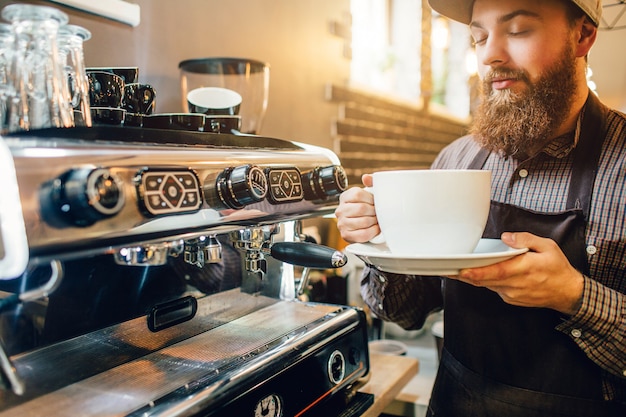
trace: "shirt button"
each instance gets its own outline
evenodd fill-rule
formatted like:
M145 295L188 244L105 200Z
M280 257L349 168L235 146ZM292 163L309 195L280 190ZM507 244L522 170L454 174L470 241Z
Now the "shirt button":
M597 252L597 247L596 247L593 245L588 245L586 248L586 250L587 254L592 255L596 254Z
M378 275L379 280L381 283L385 283L386 281L385 277L382 275Z
M383 304L381 303L378 304L378 308L381 312L383 309Z
M525 178L527 177L529 173L528 170L524 169L521 169L518 174L521 178Z
M581 330L577 329L573 329L571 332L571 335L576 338L577 338L581 337L582 333Z

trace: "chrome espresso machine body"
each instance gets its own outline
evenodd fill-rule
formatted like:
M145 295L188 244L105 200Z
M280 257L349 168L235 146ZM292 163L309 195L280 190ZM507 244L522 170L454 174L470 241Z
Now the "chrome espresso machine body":
M323 148L266 137L115 127L36 130L0 138L2 198L0 205L0 359L1 371L0 416L78 415L157 416L273 416L358 415L372 400L355 391L369 373L366 320L362 311L351 307L298 301L310 268L335 268L345 264L345 256L336 250L307 241L300 228L302 219L333 213L338 194L348 186L337 155Z

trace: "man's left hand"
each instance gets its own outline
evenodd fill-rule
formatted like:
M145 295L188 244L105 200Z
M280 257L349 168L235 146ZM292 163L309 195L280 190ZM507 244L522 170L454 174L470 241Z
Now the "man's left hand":
M574 315L579 307L582 297L584 281L583 275L573 267L557 244L553 240L536 236L527 232L514 233L504 232L501 237L503 242L513 248L529 248L529 251L505 261L489 266L461 270L458 276L451 277L475 286L487 288L499 294L506 303L519 306L530 307L541 307L553 309L568 315Z

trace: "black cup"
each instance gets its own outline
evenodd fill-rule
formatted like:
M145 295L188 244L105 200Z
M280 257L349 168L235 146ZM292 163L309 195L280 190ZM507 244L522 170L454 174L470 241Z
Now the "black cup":
M95 71L102 71L112 73L117 75L121 77L125 83L137 83L138 81L139 70L138 67L90 67L86 68L86 72Z
M155 90L151 85L136 83L126 83L124 89L123 108L129 112L137 114L143 114L148 115L154 112L156 101L156 94Z
M142 127L143 125L143 121L144 115L142 114L126 112L124 120L124 126L137 127Z
M238 133L241 128L241 116L228 115L218 116L209 116L205 116L204 132L219 133L226 133L230 134L234 132Z
M203 114L193 113L168 113L166 114L157 114L147 115L143 117L143 127L146 128L179 130L196 131L204 131L205 117Z
M91 107L91 113L92 121L93 125L121 125L124 123L126 111L124 109L111 107Z
M89 91L90 107L111 107L118 108L122 107L122 103L124 92L124 82L121 77L112 73L103 71L87 71L87 76L89 83Z

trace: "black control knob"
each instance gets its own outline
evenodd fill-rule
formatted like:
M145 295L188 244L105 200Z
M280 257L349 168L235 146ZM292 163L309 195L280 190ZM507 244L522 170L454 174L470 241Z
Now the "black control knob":
M220 173L217 178L215 184L217 195L222 203L228 207L234 209L240 209L247 205L262 201L266 198L268 191L268 183L264 171L258 167L250 165L241 166L228 168ZM208 201L209 205L214 205L212 201ZM210 194L205 190L206 195Z
M325 199L340 194L347 189L348 185L347 176L342 166L335 165L324 167L317 167L311 171L303 175L303 186L305 199L310 200L316 200Z
M113 216L120 212L124 205L125 200L121 180L106 169L81 168L69 171L58 178L44 185L42 192L42 210L45 218L48 223L81 226L89 226L100 220Z

